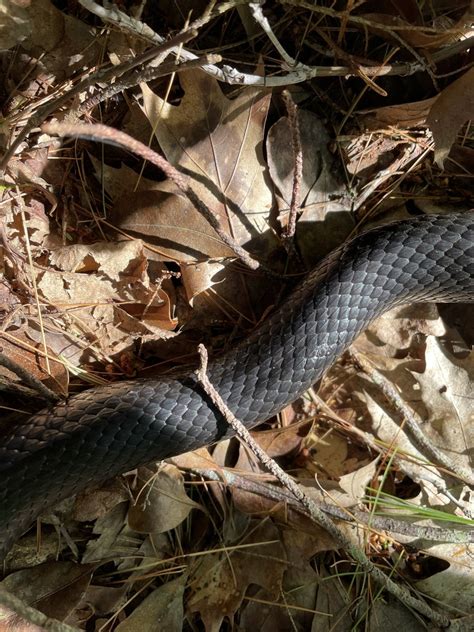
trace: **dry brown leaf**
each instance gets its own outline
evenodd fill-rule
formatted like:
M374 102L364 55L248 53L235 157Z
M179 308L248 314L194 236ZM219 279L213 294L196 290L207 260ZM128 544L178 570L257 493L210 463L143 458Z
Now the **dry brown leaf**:
M37 280L37 287L42 297L48 301L58 306L63 308L67 306L78 307L91 304L96 305L113 299L120 300L120 297L116 289L110 287L110 284L103 283L101 279L96 276L90 275L83 275L79 273L68 273L45 270L41 272ZM131 296L126 294L123 300L131 300Z
M454 357L448 350L448 346L433 336L428 336L426 341L425 368L420 361L386 358L382 354L370 356L381 372L396 385L401 397L418 413L423 421L423 430L440 449L445 451L448 457L463 468L470 467L469 455L474 443L474 435L472 431L472 381L474 377L472 352L463 359ZM414 457L403 464L404 470L417 480L427 478L427 472L432 477L439 478L436 469L425 463L426 459L415 445L406 430L401 427L399 417L387 403L378 388L374 387L368 378L358 376L351 379L351 391L354 398L359 398L368 411L368 418L364 422L365 427L379 439L388 445ZM422 354L424 347L419 347L418 353Z
M29 242L33 253L36 253L38 246L43 246L50 232L50 221L43 203L35 198L28 198L24 203L23 207L25 222L23 220L21 209L14 202L10 192L4 191L1 195L1 199L4 205L2 212L2 219L8 239L8 245L16 252L24 253L24 240L25 224L28 231ZM27 275L30 267L26 266L22 272Z
M427 578L415 583L416 587L433 600L438 600L450 607L465 613L472 613L474 608L474 588L472 578L474 549L473 545L446 543L428 547L429 554L439 559L444 560L449 563L449 567Z
M222 281L222 274L225 270L225 264L222 262L212 262L208 261L200 264L190 265L183 265L181 268L183 283L188 301L191 306L194 306L195 299L202 293L203 286L207 289L211 288ZM202 302L198 307L202 308Z
M348 444L346 438L342 436L338 433L329 431L320 436L311 435L308 441L308 447L310 448L312 460L318 472L322 474L327 478L331 478L341 476L345 470L345 463L348 457Z
M193 509L200 509L204 511L203 507L194 501L187 495L184 484L184 478L176 466L168 464L163 464L156 473L145 467L139 468L138 473L139 486L136 491L134 503L130 506L128 514L128 524L134 530L140 533L156 533L165 532L176 527L184 521Z
M235 543L237 548L217 553L209 553L193 566L190 575L190 584L191 592L187 606L190 613L199 612L204 623L206 632L218 632L225 617L232 619L240 605L250 584L255 584L264 587L274 600L279 596L283 574L287 566L286 557L277 528L268 522L254 522L248 535Z
M318 181L324 169L328 168L325 163L330 162L331 158L327 148L330 138L324 126L318 117L311 112L303 110L298 110L298 123L301 139L301 145L303 156L303 169L300 196L302 207L314 203L327 201ZM294 171L294 155L292 149L292 138L288 117L282 117L270 128L267 138L267 149L269 170L272 180L277 187L288 209L292 198ZM334 188L337 180L333 180Z
M459 180L462 184L462 176L465 176L468 189L471 185L471 177L474 161L474 149L465 145L454 143L451 148L448 158L445 164L445 171L451 174L455 174L459 176ZM425 209L420 206L421 210Z
M27 534L20 539L13 547L7 556L5 564L5 570L9 572L37 566L51 560L56 560L59 553L66 549L67 545L64 541L60 542L56 532L43 532L41 538L41 545L38 549L38 541L36 532Z
M277 502L269 491L268 496L263 493L252 492L250 483L250 489L242 488L238 486L230 486L229 490L232 496L234 506L240 511L250 515L271 516L273 520L292 527L286 534L294 533L296 538L311 534L316 537L317 532L319 551L333 549L335 545L332 539L323 529L318 527L305 515L299 511L292 505L283 501ZM326 503L349 509L359 506L366 493L367 487L372 480L376 471L377 459L346 475L339 477L339 481L308 479L306 470L300 482L300 486L305 495L315 501L318 505ZM363 541L364 533L344 524L339 527L348 531L352 540L358 538L359 543Z
M87 291L94 292L95 287L99 288L97 292L91 295L107 302L113 300L123 302L122 308L131 316L135 316L140 323L155 328L174 329L178 323L172 316L172 307L170 295L173 295L172 286L166 279L167 270L156 263L152 274L158 279L154 284L150 278L147 261L141 241L124 241L115 243L99 242L92 245L76 245L57 249L51 252L49 257L52 264L64 271L70 271L75 274L58 276L65 281L63 291L59 294L65 299L69 296L77 302L81 302L80 297ZM82 294L77 291L77 286L83 285Z
M368 620L368 632L378 632L382 630L385 632L399 632L401 629L404 632L420 632L420 621L418 617L399 601L390 597L382 599L374 599L371 605Z
M171 260L190 263L197 261L203 261L208 258L219 258L235 256L232 250L224 244L210 225L182 194L171 194L162 190L164 185L160 184L152 189L128 194L120 198L113 211L112 216L113 222L129 235L145 240L147 244L151 245L161 260Z
M92 30L82 21L57 9L51 0L32 0L28 5L28 18L31 29L31 35L22 41L22 48L27 51L30 61L35 63L34 69L29 78L32 82L24 89L23 94L33 93L37 96L37 83L32 79L40 79L47 84L51 83L57 78L63 79L70 76L74 73L95 63L101 53L101 46L95 38ZM24 78L24 62L22 78Z
M4 51L15 46L23 41L31 35L32 25L29 15L29 5L34 0L3 0L0 6L0 50Z
M358 506L365 495L367 486L373 478L377 467L377 460L374 460L369 463L360 467L355 471L340 477L337 482L333 480L319 481L310 481L304 480L300 484L306 495L315 500L319 504L325 502L349 509Z
M138 241L121 241L117 242L97 242L93 244L77 244L55 249L49 253L49 259L52 265L63 271L88 273L89 272L97 272L111 281L132 280L141 279L146 269L146 259L143 252L143 245Z
M373 356L378 366L382 367L383 358L388 358L399 356L401 350L411 349L413 355L422 354L424 343L419 334L442 337L447 333L445 324L440 315L436 305L429 303L403 305L390 310L374 321L364 333L356 340L355 349Z
M168 459L168 462L174 464L179 468L188 469L207 469L220 471L221 467L217 464L207 447L203 447L191 452L185 453Z
M472 351L463 358L457 358L451 354L446 346L437 338L430 336L426 340L425 371L421 374L413 374L420 386L422 400L428 412L429 425L426 430L440 447L456 462L468 468L472 466L471 455L474 448L474 408L473 404L474 382L474 352Z
M24 45L28 50L32 50L38 47L43 51L53 51L61 42L64 37L65 19L63 12L56 8L50 0L34 0L29 2L28 13L28 17L31 27L31 36Z
M261 588L241 610L240 622L245 630L260 630L264 632L273 632L277 630L310 630L313 619L317 602L317 596L322 585L321 577L324 566L319 564L316 569L313 560L319 552L334 549L334 543L325 531L313 523L311 531L305 532L298 529L283 529L282 534L283 544L290 562L284 575L281 590L282 597L273 607L271 595ZM325 617L333 625L335 619L329 615ZM321 619L325 616L325 612L321 610Z
M50 358L57 362L56 358L60 358L60 363L66 366L80 366L98 359L104 360L103 353L92 345L89 340L82 339L85 332L90 333L91 329L86 327L85 331L78 324L87 324L87 320L90 316L89 312L82 314L80 310L74 310L74 316L79 320L73 319L74 326L66 321L61 330L59 317L52 318L48 316L43 317L43 328L39 327L36 313L27 319L28 329L26 333L31 343L41 350L45 339L48 347L52 352ZM92 330L96 330L96 322L91 322Z
M89 584L94 567L93 565L81 565L71 562L60 562L56 561L45 563L35 567L15 572L9 575L0 584L14 594L41 611L48 616L62 620L76 607Z
M406 141L396 136L395 137L382 134L373 136L369 133L355 138L345 147L346 167L349 173L363 179L363 181L368 182L375 176L380 177L381 170L390 170L395 163L394 154L400 152L400 146L406 145Z
M43 321L44 335L33 322L27 334L39 344L45 339L55 353L66 359L71 366L97 359L109 361L110 356L129 349L135 338L169 338L178 323L174 315L175 294L172 283L166 276L168 272L154 261L152 272L143 251L143 243L136 241L125 241L115 243L101 242L91 245L77 245L58 248L50 252L50 260L56 269L39 269L37 276L37 287L40 295L63 311L61 332L61 317L45 315Z
M120 557L120 547L118 541L118 537L126 522L127 509L128 503L124 502L116 505L103 516L97 519L94 525L93 533L100 536L97 539L88 541L87 547L82 559L83 563L94 562L100 560L109 558L114 555Z
M75 520L80 521L92 521L104 516L118 504L129 500L126 490L120 479L114 479L95 489L89 489L76 497L71 517Z
M186 587L186 575L181 576L164 584L149 594L115 629L118 632L141 632L155 630L160 630L168 632L181 632L183 625L184 609L183 605L184 591Z
M81 600L75 609L67 618L64 623L83 629L88 619L93 615L100 616L104 616L111 613L115 613L123 608L127 600L128 585L118 587L112 586L89 585L86 590Z
M194 208L171 181L157 182L138 176L136 172L123 164L119 169L101 163L91 156L97 177L101 182L114 203L110 220L128 235L142 239L152 248L157 259L170 260L187 263L202 261L208 258L222 258L235 256L233 251L223 243L209 223Z
M378 108L372 111L367 111L363 117L363 121L367 130L375 131L389 127L400 129L409 129L413 127L417 127L425 124L430 111L438 97L437 96L420 101L389 106Z
M329 534L322 528L316 525L312 520L285 501L277 502L270 493L266 497L262 492L254 493L248 489L237 486L230 486L228 491L232 494L233 505L237 510L250 516L271 517L273 522L291 527L284 531L284 537L293 534L303 541L306 536L313 537L318 540L318 549L314 551L314 555L319 551L331 550L335 549L335 543ZM318 489L316 499L318 503L327 501ZM308 486L302 486L303 492L307 494Z
M270 225L270 215L273 204L273 194L263 156L263 131L270 98L269 92L246 88L234 99L226 98L216 80L199 71L180 73L180 81L185 93L179 105L172 106L163 101L143 85L144 108L160 145L169 161L191 177L193 189L219 219L221 224L239 245L251 244L250 251L255 257L268 258L276 245L276 239ZM238 321L242 314L253 320L253 302L248 293L246 278L227 269L218 288L219 301L212 296L204 297L207 319L231 317ZM188 219L183 223L175 223L175 232L182 233L174 240L181 244L186 235L188 225L194 227L196 210L180 198L173 196L165 203L184 208ZM193 284L188 294L196 298L213 285L213 273L205 274L201 263L199 273L193 277ZM190 233L186 253L199 261L199 233L195 238ZM205 250L201 255L201 261L208 258ZM268 281L262 282L261 287L268 288Z
M462 126L468 119L474 119L474 68L472 68L442 91L431 108L427 122L432 131L435 144L435 161L441 169Z
M272 194L263 158L263 131L270 99L270 93L254 89L243 89L235 99L229 99L223 94L217 81L200 71L180 72L180 82L185 94L177 107L165 102L143 85L144 109L161 147L169 161L183 171L193 176L193 187L198 195L212 209L239 244L243 244L268 232L268 220L273 201Z
M96 178L107 193L113 203L116 204L123 198L138 192L151 191L156 190L161 191L160 185L163 183L151 180L139 174L131 168L124 164L117 168L100 161L91 154L87 155L93 166ZM129 208L128 213L133 209Z
M20 329L16 328L11 338L2 338L0 345L0 350L10 359L15 362L35 378L44 382L49 388L58 393L64 394L68 393L69 375L63 363L55 360L55 355L50 348L44 350L44 345L42 340L37 343L32 342L28 329L23 325ZM46 352L50 360L49 365L49 372L47 369L46 359L44 353ZM6 370L0 366L0 374L4 374Z
M350 592L346 590L340 580L337 576L331 577L323 567L320 575L316 601L315 606L316 611L312 623L311 632L351 632L354 628L354 623L351 614L353 604Z
M368 486L373 479L376 473L378 465L378 459L375 459L366 465L361 467L355 471L340 477L338 482L342 492L335 496L332 490L330 495L337 505L347 507L359 505L365 497Z
M251 433L253 437L269 457L273 458L277 458L285 456L298 451L310 427L310 423L306 421L301 423L294 423L282 428L280 427L263 431L256 431ZM266 472L266 470L252 452L242 443L239 450L239 456L234 468L241 472Z

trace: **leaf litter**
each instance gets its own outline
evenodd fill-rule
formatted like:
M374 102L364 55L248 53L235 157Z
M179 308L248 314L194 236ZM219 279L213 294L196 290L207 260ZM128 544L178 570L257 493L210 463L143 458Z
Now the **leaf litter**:
M192 178L192 186L234 240L283 277L280 282L249 271L171 181L112 147L99 152L90 142L61 145L44 134L23 141L2 180L0 216L0 307L2 311L2 353L59 393L77 390L82 382L99 383L125 375L143 375L156 365L187 362L198 339L219 350L228 348L279 303L287 273L287 287L363 222L365 226L422 212L461 210L472 202L472 148L465 122L472 117L472 77L461 42L473 34L461 6L435 20L410 0L394 6L382 2L374 14L355 9L348 13L354 31L349 39L342 14L320 19L325 36L340 27L340 40L330 40L336 67L348 63L343 82L335 76L292 86L292 95L297 104L304 167L295 242L299 260L290 260L280 245L294 186L291 128L276 89L231 86L194 67L147 83L146 77L108 101L102 113L108 124L130 130L163 153L170 162ZM215 448L177 457L162 468L142 468L62 505L42 524L39 549L34 532L24 537L9 555L3 584L42 611L80 629L189 629L197 624L206 630L249 629L352 630L363 620L367 627L419 629L419 622L394 598L382 599L369 583L357 585L357 568L326 533L304 514L244 447L229 439ZM472 613L472 543L429 541L429 529L441 526L436 514L420 519L417 507L470 517L472 490L427 460L381 394L347 355L302 399L254 434L269 454L294 475L309 497L339 513L340 528L378 564L434 599L459 627ZM400 307L376 321L353 346L393 383L421 420L423 432L453 461L471 469L473 353L463 337L463 310L445 323L434 306ZM47 0L36 2L8 0L0 14L6 101L2 123L2 150L47 100L68 92L78 73L91 72L104 53L116 66L130 61L148 46L135 35L112 29L108 40L85 9L58 8ZM235 49L225 62L238 65L256 81L283 72L250 14L238 11L227 34ZM286 36L307 64L329 64L314 44L310 9L278 3L268 17L280 37L284 34L275 17L293 21L294 30ZM428 57L434 66L422 65L417 75L373 76L370 71L380 40L412 56L415 64ZM104 87L99 82L70 97L65 110L53 108L47 116L81 119L79 104ZM218 50L219 18L215 17L196 35L199 50ZM404 512L383 505L384 493L405 499ZM380 512L367 501L367 489L380 490ZM406 63L396 50L385 68ZM18 409L18 398L6 396L5 407ZM2 367L2 385L14 374ZM256 49L241 46L248 34ZM174 23L163 8L163 25ZM376 512L385 528L374 527ZM87 114L99 121L97 107ZM364 38L356 32L364 23Z

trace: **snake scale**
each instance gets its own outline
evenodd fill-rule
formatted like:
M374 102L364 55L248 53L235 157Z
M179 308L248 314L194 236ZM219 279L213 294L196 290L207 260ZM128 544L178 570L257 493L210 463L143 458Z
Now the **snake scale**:
M410 302L431 301L474 301L474 212L423 216L377 228L354 238L317 267L269 318L247 338L228 352L211 360L208 367L209 378L236 417L249 427L276 414L311 386L371 321L393 306ZM214 442L230 434L225 421L205 395L193 371L178 376L124 381L88 390L11 427L0 441L0 558L4 557L12 544L40 513L59 501L101 481L145 463L166 458Z

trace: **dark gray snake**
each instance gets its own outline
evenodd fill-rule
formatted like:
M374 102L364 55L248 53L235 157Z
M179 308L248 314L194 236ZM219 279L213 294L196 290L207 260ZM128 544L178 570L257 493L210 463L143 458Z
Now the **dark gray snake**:
M474 301L474 212L465 213L423 217L390 225L367 232L344 246L319 266L255 332L225 355L216 358L209 363L208 376L233 413L249 427L274 415L309 388L372 320L394 305L417 301ZM52 408L43 410L9 431L0 448L0 558L42 511L59 501L103 480L145 463L162 459L214 442L229 434L226 424L203 391L192 371L179 377L138 380L117 383L83 392Z

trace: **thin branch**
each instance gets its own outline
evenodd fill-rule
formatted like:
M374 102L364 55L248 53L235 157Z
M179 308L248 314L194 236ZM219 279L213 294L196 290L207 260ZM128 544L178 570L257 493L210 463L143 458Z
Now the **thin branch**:
M163 60L173 48L177 47L195 37L196 33L192 28L168 40L162 39L159 44L146 51L140 57L116 66L112 65L92 73L80 81L70 89L58 97L48 102L30 115L27 122L3 156L0 162L0 169L4 169L15 152L30 133L39 126L51 115L56 112L74 96L86 91L92 86L99 82L107 83L127 72L137 64L141 64L150 59L163 55Z
M53 632L80 632L78 628L73 627L47 616L38 610L29 606L9 591L0 585L0 604L12 611L30 623L41 627L41 629ZM12 627L11 629L17 629Z
M289 212L288 222L285 230L283 236L286 247L292 250L294 237L296 228L296 218L301 209L301 187L303 168L303 155L300 130L298 118L298 110L296 105L291 97L289 91L285 90L282 95L288 114L288 121L291 137L291 141L294 160L294 167L292 193Z
M193 205L198 212L205 218L221 239L234 253L238 257L252 270L260 270L273 277L282 278L277 274L256 260L229 235L225 231L221 226L219 218L198 196L192 188L190 180L186 175L179 171L164 158L144 144L125 133L105 125L97 124L93 125L49 123L42 126L42 130L49 134L85 138L100 142L107 142L124 148L160 168L163 172L183 193Z
M374 516L366 512L352 508L345 508L326 503L318 503L319 509L333 518L349 523L357 523L358 526L363 525L370 531L384 531L391 534L397 533L432 542L467 543L474 543L474 531L468 527L447 529L416 524L390 516ZM287 504L300 514L310 517L309 512L285 489L272 484L252 479L248 475L243 476L227 468L212 469L200 468L186 468L180 465L181 468L194 474L211 481L224 483L230 487L234 487L259 496L266 500ZM409 546L413 546L412 541Z
M196 371L196 375L205 392L238 436L252 451L260 461L294 496L307 510L312 520L327 531L332 537L338 546L346 551L375 582L392 594L408 607L415 610L442 627L448 627L450 623L448 618L436 612L427 604L414 596L403 586L397 584L387 576L369 560L363 551L354 545L351 541L317 505L307 497L293 479L284 472L259 446L242 423L234 416L207 377L207 351L202 344L198 347L201 359L201 367Z
M431 461L442 465L447 471L455 474L470 485L474 485L474 479L473 472L465 468L453 461L428 438L421 430L415 412L405 402L391 382L360 354L351 352L351 354L354 360L370 378L372 382L378 386L385 397L395 409L404 418L404 425L417 448Z
M46 386L42 381L35 377L32 373L4 354L0 352L0 365L6 368L17 375L26 385L37 392L43 397L48 400L54 402L60 399L57 394Z
M307 66L300 63L286 74L275 76L262 76L242 72L228 65L220 67L213 64L205 64L202 68L206 73L214 77L219 81L234 85L270 87L282 87L303 82L316 77L331 76L354 76L361 72L368 77L390 74L407 76L422 71L426 71L426 62L413 51L413 55L419 61L386 66L378 64L366 67L361 67L355 72L352 66ZM165 39L143 23L128 16L112 4L106 9L92 0L79 0L80 4L106 22L110 22L125 30L154 43L161 43ZM242 4L248 4L248 0L231 0L215 7L206 17L195 21L189 26L198 28L212 19ZM439 33L439 30L420 27L402 27L384 25L351 15L349 20L365 26L376 27L391 34L399 30L416 30ZM469 49L474 41L474 36L454 44L451 53L448 46L432 56L432 64ZM186 61L199 58L195 54L183 48L175 47L170 52ZM324 13L324 7L304 3L303 8ZM345 14L329 9L327 15L341 19ZM300 6L297 1L287 3ZM406 42L402 41L402 45L407 48ZM279 0L284 5L287 0Z
M153 81L158 78L169 74L182 72L194 68L200 68L207 63L221 61L221 55L209 54L200 58L186 62L181 62L174 60L168 63L164 63L158 66L155 64L146 66L142 68L134 68L123 75L121 79L99 91L79 106L78 113L89 111L100 103L129 88L134 87L140 83Z

